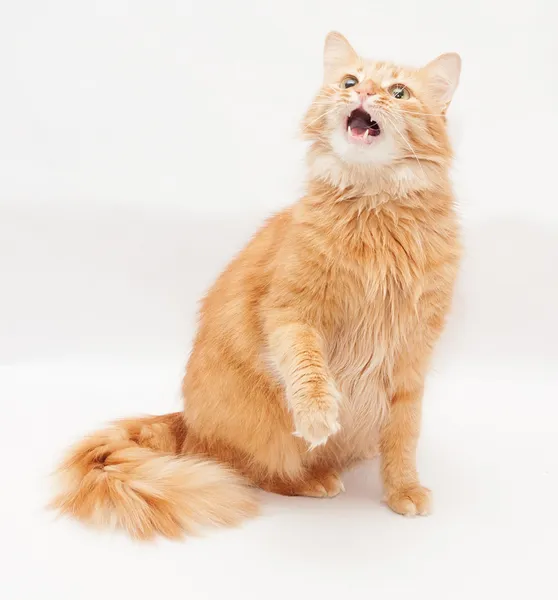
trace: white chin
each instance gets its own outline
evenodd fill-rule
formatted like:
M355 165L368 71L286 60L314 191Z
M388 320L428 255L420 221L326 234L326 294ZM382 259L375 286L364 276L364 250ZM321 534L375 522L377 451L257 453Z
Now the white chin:
M346 163L357 164L385 165L391 163L397 152L391 137L385 130L378 136L372 139L370 143L349 140L348 134L345 130L337 129L331 135L330 140L332 148L335 154Z

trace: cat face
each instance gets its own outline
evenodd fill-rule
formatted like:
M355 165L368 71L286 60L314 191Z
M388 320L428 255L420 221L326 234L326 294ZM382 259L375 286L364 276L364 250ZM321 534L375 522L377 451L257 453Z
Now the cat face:
M421 69L403 68L390 63L370 61L359 57L343 36L334 32L327 35L324 53L324 84L304 117L303 130L306 138L315 142L314 149L324 155L332 155L348 166L359 165L359 169L407 163L417 165L419 161L444 161L451 153L446 133L445 114L458 83L461 61L457 54L444 54Z

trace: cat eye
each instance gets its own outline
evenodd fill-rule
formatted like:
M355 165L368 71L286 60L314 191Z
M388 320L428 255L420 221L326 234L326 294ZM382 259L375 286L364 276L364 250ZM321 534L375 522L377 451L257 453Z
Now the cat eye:
M358 84L358 80L355 76L348 75L343 78L343 79L341 83L342 87L346 89L353 87Z
M405 100L409 99L411 95L409 90L404 85L400 84L396 84L389 87L389 92L394 98L398 99Z

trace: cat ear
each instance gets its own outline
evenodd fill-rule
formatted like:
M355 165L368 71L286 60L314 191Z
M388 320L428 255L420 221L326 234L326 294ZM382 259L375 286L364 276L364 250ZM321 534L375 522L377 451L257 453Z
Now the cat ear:
M358 55L343 35L334 31L328 34L325 41L324 52L324 77L325 81L331 81L336 79L342 74L347 74L347 68L353 66L358 60Z
M428 86L431 94L433 98L441 108L442 113L445 113L451 101L458 84L461 70L461 57L456 53L447 53L440 56L426 65L422 70L426 77Z

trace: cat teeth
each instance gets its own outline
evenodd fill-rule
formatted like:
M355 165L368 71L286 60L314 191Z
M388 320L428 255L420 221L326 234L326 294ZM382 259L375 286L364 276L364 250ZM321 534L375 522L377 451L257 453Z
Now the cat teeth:
M347 131L349 136L353 134L352 133L350 125L348 125Z
M366 141L368 137L369 133L369 131L370 130L366 129L364 134L363 136L363 140Z

